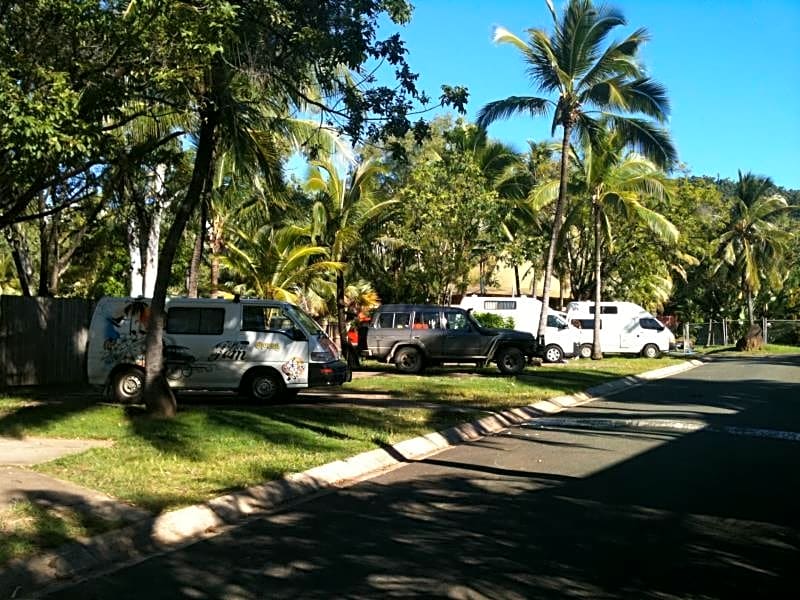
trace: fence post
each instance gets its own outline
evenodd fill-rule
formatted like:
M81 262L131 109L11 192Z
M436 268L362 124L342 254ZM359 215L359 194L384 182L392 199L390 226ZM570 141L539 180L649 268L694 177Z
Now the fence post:
M690 334L690 329L688 323L683 323L683 351L685 355L692 351L691 345Z

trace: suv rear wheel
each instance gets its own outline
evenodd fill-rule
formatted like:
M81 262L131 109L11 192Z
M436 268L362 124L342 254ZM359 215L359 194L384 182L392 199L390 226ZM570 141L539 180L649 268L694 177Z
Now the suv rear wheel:
M423 369L423 358L421 353L417 348L411 347L404 347L399 350L395 356L395 363L396 367L401 373L414 374L420 373Z
M503 374L514 375L521 373L524 369L526 360L524 355L520 349L515 347L505 347L498 352L496 361L498 368Z

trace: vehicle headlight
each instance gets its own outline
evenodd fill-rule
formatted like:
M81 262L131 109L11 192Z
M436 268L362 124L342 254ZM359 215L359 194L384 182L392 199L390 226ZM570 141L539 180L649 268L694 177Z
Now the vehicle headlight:
M310 360L313 362L331 362L339 359L340 356L337 348L329 338L326 337L313 339L310 351Z

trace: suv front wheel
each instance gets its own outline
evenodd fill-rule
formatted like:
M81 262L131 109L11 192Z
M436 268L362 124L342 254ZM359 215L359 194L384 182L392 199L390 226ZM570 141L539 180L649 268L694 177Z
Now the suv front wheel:
M400 372L410 374L419 374L423 369L423 358L421 353L417 348L411 347L404 347L399 350L395 357L395 365Z
M498 368L503 374L514 375L521 373L524 369L526 361L525 356L519 348L513 347L505 347L498 352L496 361Z

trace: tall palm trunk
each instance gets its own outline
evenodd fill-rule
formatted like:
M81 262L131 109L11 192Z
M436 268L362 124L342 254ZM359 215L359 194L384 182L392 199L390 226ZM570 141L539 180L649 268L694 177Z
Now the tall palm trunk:
M336 293L337 315L337 329L339 336L339 341L340 347L344 352L347 339L345 325L346 321L345 306L345 285L344 274L342 271L338 271L336 277Z
M601 256L602 234L602 228L601 211L596 196L594 196L592 206L592 212L594 232L594 252L595 282L594 297L595 313L593 327L593 341L592 360L599 360L603 358L600 341L602 284L601 279L601 269L602 261Z
M198 298L198 285L200 265L202 260L202 256L205 237L207 217L207 201L202 201L201 206L199 225L199 229L195 240L189 272L187 286L187 296L193 298ZM208 198L208 190L204 189L204 196Z
M547 318L549 309L550 289L555 254L563 218L564 209L566 202L567 185L568 181L567 172L569 157L569 141L573 124L568 120L563 125L563 136L561 153L560 176L559 193L554 218L543 283L542 306L538 328L538 343L543 344L546 330Z
M752 325L755 323L754 312L754 299L752 290L748 286L747 293L747 308L748 312L749 324Z
M165 304L173 260L186 227L192 215L203 201L203 192L208 189L205 184L207 177L214 167L214 160L218 138L217 126L220 121L220 115L218 105L208 99L200 112L200 133L192 176L186 195L177 208L174 219L166 238L161 252L151 306L151 312L146 342L145 358L146 362L145 384L143 394L143 398L149 414L156 417L167 418L175 416L177 409L175 397L166 380L163 370L163 336L165 321Z
M514 263L513 268L515 285L514 290L514 296L521 296L520 278L519 271L519 266Z

